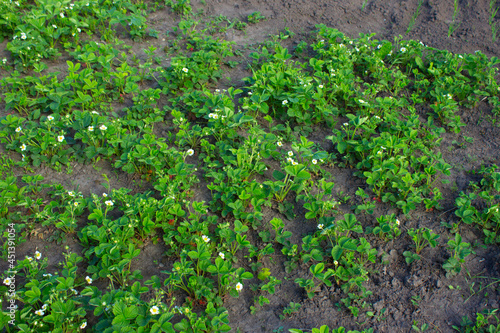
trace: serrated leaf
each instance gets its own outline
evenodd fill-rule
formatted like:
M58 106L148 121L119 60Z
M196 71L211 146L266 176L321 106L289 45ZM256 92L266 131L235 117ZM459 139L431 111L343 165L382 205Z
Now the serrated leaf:
M273 171L273 176L275 180L281 181L285 179L286 175L280 171L276 170Z
M332 250L331 253L333 259L335 260L339 260L341 258L343 251L343 250L340 246L336 245Z

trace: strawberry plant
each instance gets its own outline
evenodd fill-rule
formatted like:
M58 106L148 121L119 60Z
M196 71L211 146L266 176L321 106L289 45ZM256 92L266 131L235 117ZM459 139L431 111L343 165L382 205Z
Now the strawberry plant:
M499 236L500 228L499 198L500 186L500 173L496 172L497 166L495 165L485 168L484 165L480 173L484 175L479 184L475 183L471 183L471 187L472 191L468 193L461 192L455 203L457 207L455 215L459 217L461 221L467 224L474 224L484 231L486 244L493 243L498 243L500 240ZM486 206L482 209L475 208L479 206L473 202L482 201Z
M433 233L431 229L425 228L421 228L416 230L412 228L408 231L408 235L411 237L415 244L415 254L409 251L405 251L403 254L407 263L409 264L415 260L419 260L420 258L419 254L422 250L424 248L428 245L434 248L437 244L436 240L441 236Z

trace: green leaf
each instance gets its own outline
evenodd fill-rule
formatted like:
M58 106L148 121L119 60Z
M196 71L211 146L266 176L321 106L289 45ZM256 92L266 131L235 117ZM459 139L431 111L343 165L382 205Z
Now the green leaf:
M31 288L32 289L25 292L25 296L28 298L27 301L27 302L31 304L34 303L40 299L41 293L40 289L38 287L34 286Z
M125 305L122 301L117 301L113 307L113 314L115 314L115 316L122 315L124 311L126 306Z
M273 171L273 176L276 180L281 181L285 179L286 175L280 171L276 170Z
M304 170L299 171L296 177L300 179L305 180L310 179L311 176L310 173L303 169Z
M177 330L182 331L186 331L188 329L188 325L186 320L184 319L180 322L175 324L174 327Z
M190 251L189 253L188 251L188 256L192 259L198 259L199 257L198 252L194 251Z
M318 263L318 264L311 266L310 270L313 275L316 276L319 274L323 271L325 266L324 263Z
M331 254L333 259L335 260L339 260L342 255L343 251L343 250L339 245L335 245L331 252Z
M415 59L415 61L418 67L423 71L427 70L426 69L421 58L417 56Z
M229 126L230 127L235 127L241 125L241 124L254 121L254 118L251 116L244 114L246 113L241 112L239 113L238 113L233 117L234 123Z
M263 281L267 279L271 274L271 273L269 268L262 268L260 272L258 274L258 279Z
M326 325L322 325L319 330L319 333L329 333L329 327Z
M133 306L127 307L125 308L123 314L125 318L125 319L130 320L134 319L138 314L138 310L136 306L135 305L131 305Z

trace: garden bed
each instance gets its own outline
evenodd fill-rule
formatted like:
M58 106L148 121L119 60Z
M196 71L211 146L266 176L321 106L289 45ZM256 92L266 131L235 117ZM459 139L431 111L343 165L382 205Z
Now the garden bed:
M53 2L3 2L0 9L6 16L0 20L0 77L2 86L0 108L0 213L3 249L0 264L2 274L3 331L46 332L311 332L314 328L383 332L436 331L499 331L500 251L499 94L498 76L497 5L494 1L457 2L417 1L243 1L89 2L85 0Z

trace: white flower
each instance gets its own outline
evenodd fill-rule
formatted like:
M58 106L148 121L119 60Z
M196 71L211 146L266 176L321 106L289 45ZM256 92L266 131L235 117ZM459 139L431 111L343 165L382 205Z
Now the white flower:
M317 164L317 160L315 159L313 159L312 162L314 165Z
M60 13L60 17L63 18L64 18L64 13Z
M55 118L53 116L49 116L46 118L50 121L51 121Z
M77 28L77 32L79 32L80 34L81 30L80 28L79 28Z
M156 306L154 306L150 308L150 311L152 315L156 315L159 314L159 308Z
M282 142L280 141L278 141L277 144L278 147L282 147Z
M347 123L345 123L342 125L346 127L350 125L346 122Z
M194 154L194 150L193 149L189 149L187 152L187 153L188 156L192 156Z
M86 328L87 324L87 322L83 322L80 326L79 328L82 329Z
M37 260L41 259L42 255L39 251L36 251L35 253L35 257Z
M103 197L107 197L108 196L107 193L103 193L102 195Z
M404 52L402 53L406 52L406 48L404 47L403 46L400 50L400 52Z
M7 59L5 58L2 59L3 64L6 64L7 63Z
M44 315L44 311L40 309L38 310L36 310L35 313L36 314L40 316L43 316Z
M252 92L248 92L248 95L252 95L253 93ZM6 62L6 59L5 60Z
M78 291L76 289L72 288L71 291L74 293L72 294L78 295Z
M224 253L220 252L219 251L219 255L218 253L219 257L222 257L220 258L225 259L225 257Z
M288 156L291 156L289 157L293 156L293 152L291 151L289 151L288 154Z
M202 238L204 242L208 243L210 240L210 238L208 236L204 235L202 235Z
M55 29L57 29L57 26L54 24L51 26Z
M323 230L324 226L324 224L318 224L317 227L318 229Z
M20 149L23 151L25 151L27 147L26 146L24 143L20 146Z
M324 86L322 85L317 86L321 89L323 89Z
M60 135L62 136L58 136L57 139L59 142L63 142L64 140L64 136Z
M25 40L27 37L25 33L23 31L21 34L21 39Z
M73 206L74 205L76 207L80 206L79 205L79 203L78 202L74 202Z
M99 115L99 113L98 112L94 110L95 111L90 112L93 114Z
M114 205L113 201L109 200L104 202L106 203L105 204L109 207L113 206Z
M287 162L292 163L293 163L293 159L289 157L287 158Z
M364 100L360 99L359 101L361 104L365 104L366 102Z
M219 116L216 114L214 114L213 117L214 119L218 119Z
M92 278L91 278L88 276L86 276L85 279L88 284L92 284L93 281Z
M15 132L19 133L22 129L21 127L17 127L15 131Z
M337 260L335 260L334 263L335 267L336 266L339 264Z
M220 93L220 89L215 89L216 94L217 93Z
M69 191L68 194L69 196L74 197L74 192L73 191Z
M34 259L32 257L26 256L26 260L27 258L30 262Z
M45 311L46 311L46 310L48 306L48 304L45 304L42 306L42 310Z
M294 161L293 160L292 165L298 165L298 162Z
M11 279L7 277L7 278L4 279L3 282L5 285L10 285L12 283L12 279Z
M398 219L396 219L396 223L399 227L400 224L400 220Z
M282 105L284 105L288 104L288 101L287 100L283 100L282 103Z
M105 131L107 128L103 123L99 128L100 130Z
M188 69L187 68L183 68L182 71L186 73L188 73Z
M236 285L236 289L237 291L241 291L243 288L243 286L239 281Z

